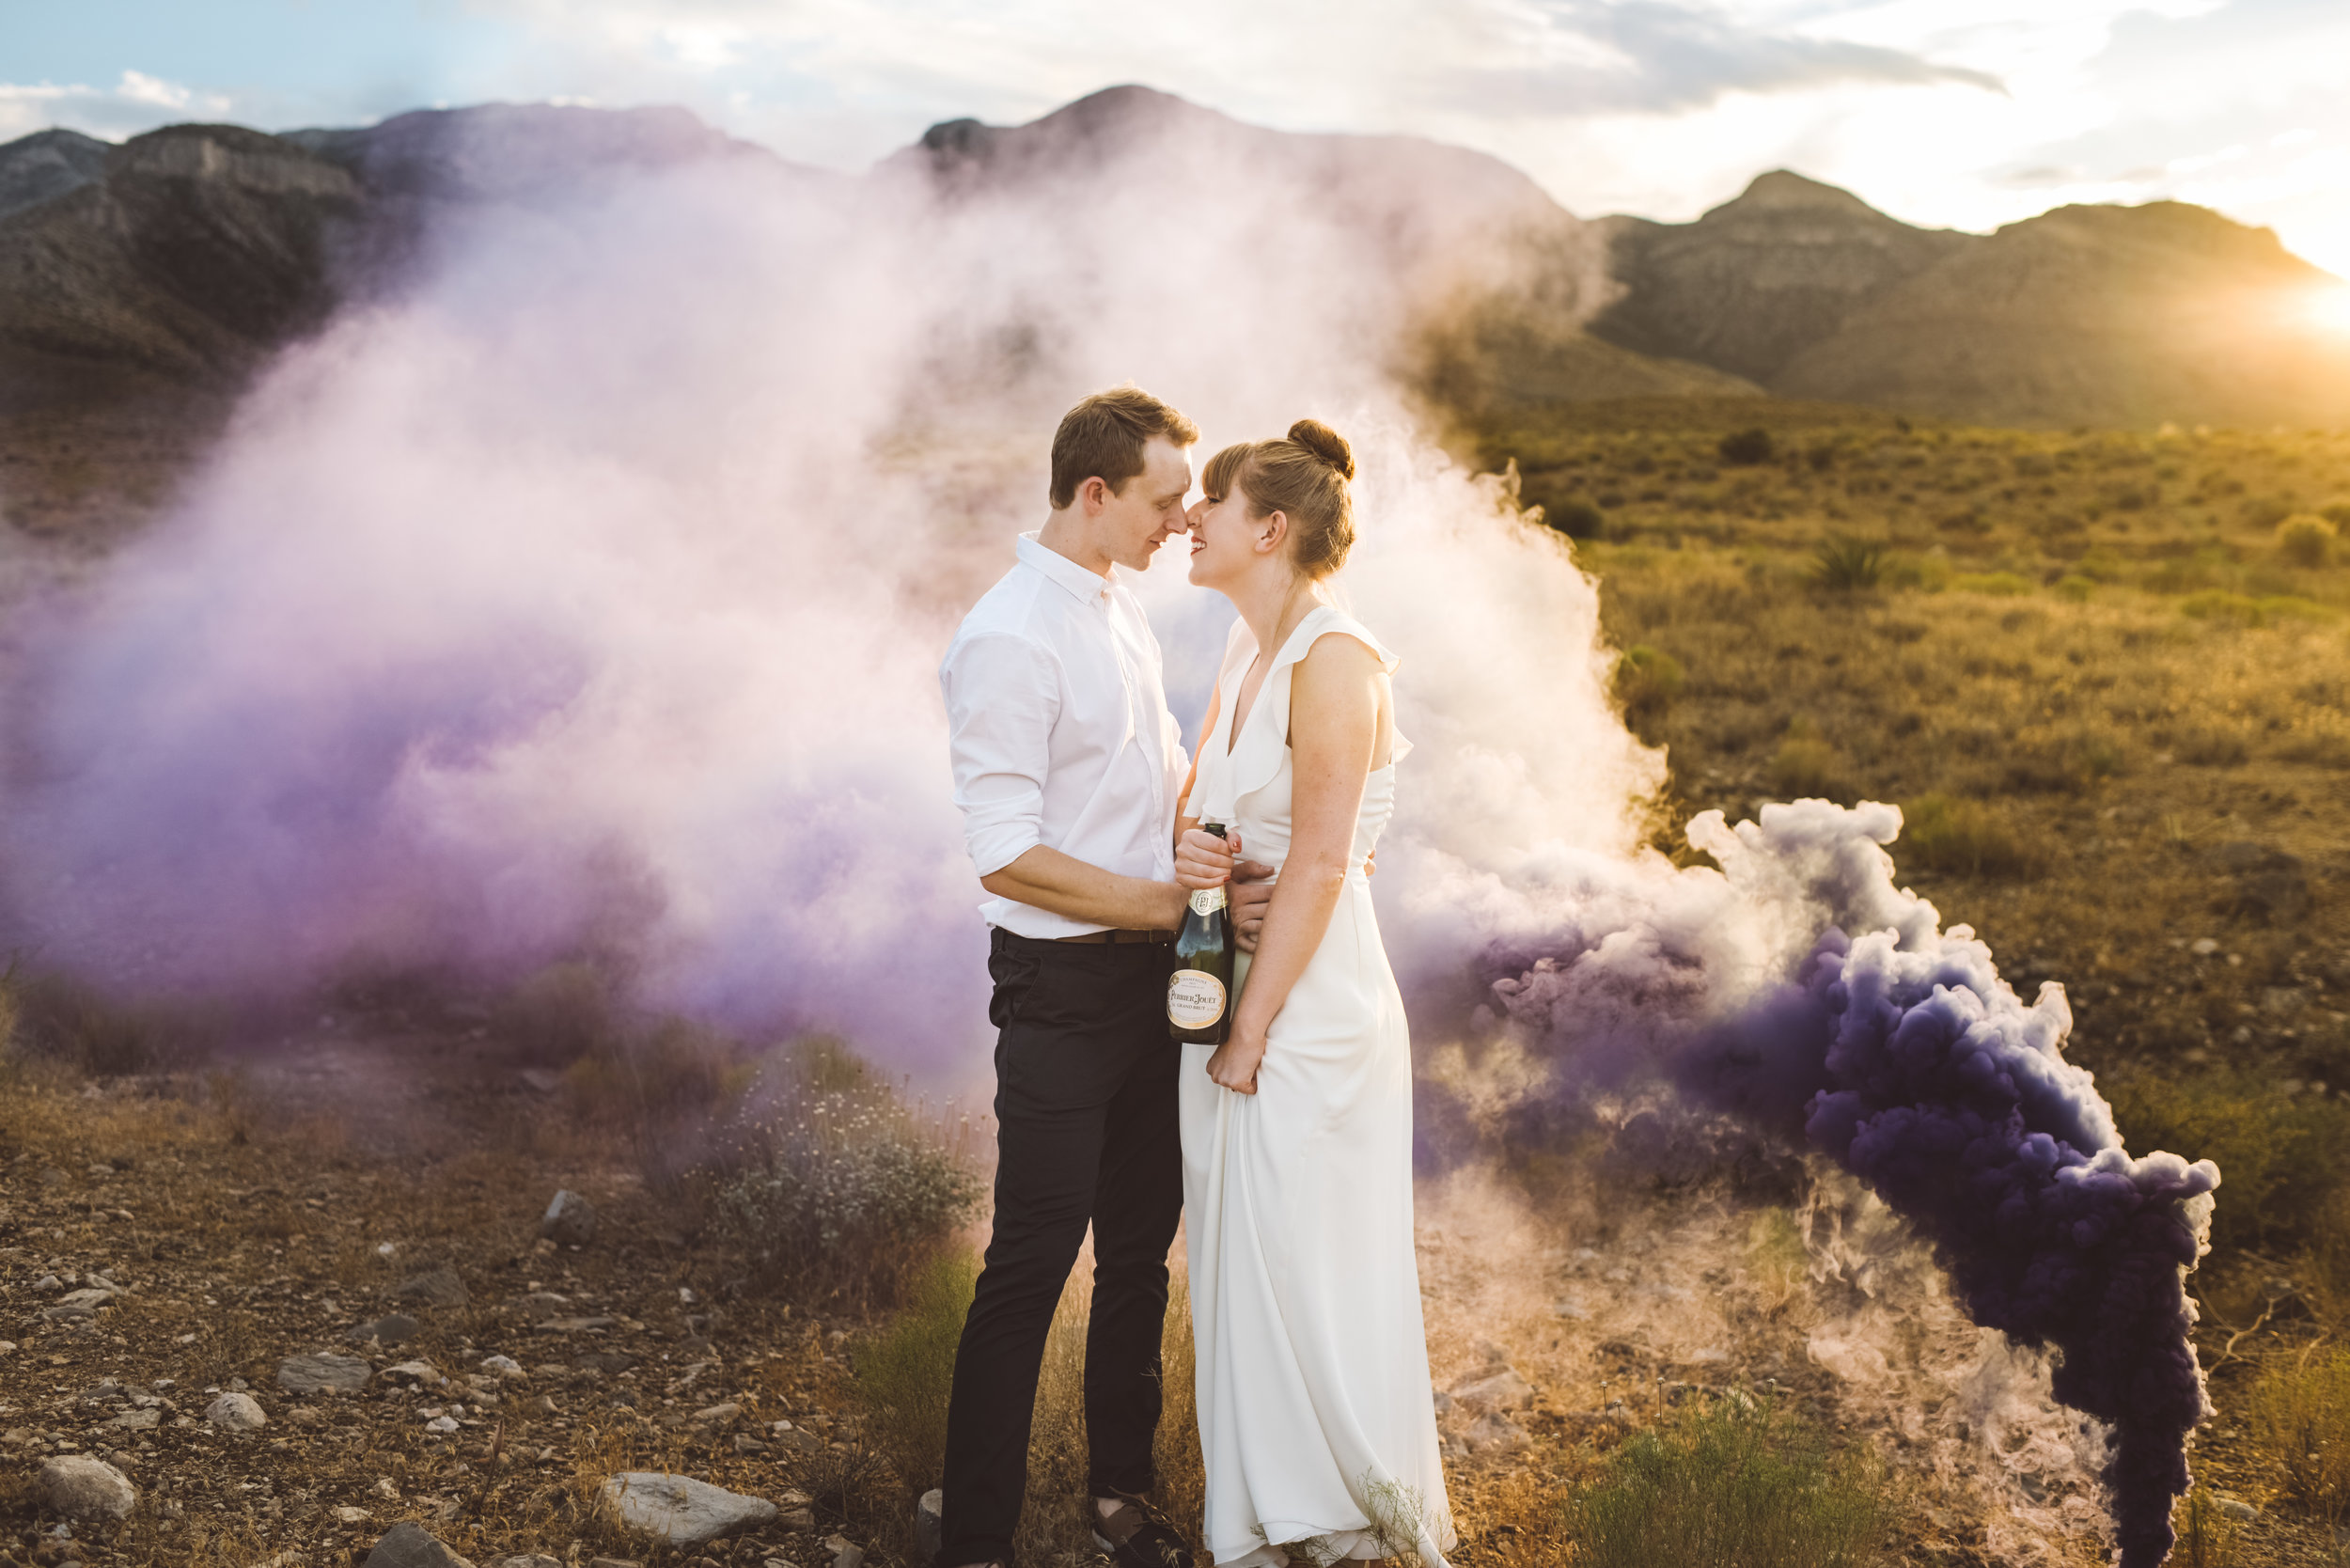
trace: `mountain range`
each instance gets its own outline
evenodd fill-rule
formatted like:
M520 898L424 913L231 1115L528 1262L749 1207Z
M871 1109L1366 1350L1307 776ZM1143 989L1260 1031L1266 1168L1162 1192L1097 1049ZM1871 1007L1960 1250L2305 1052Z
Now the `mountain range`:
M2350 340L2310 331L2306 304L2336 280L2284 250L2274 234L2183 203L2062 208L1983 236L1907 226L1845 192L1782 169L1689 224L1575 216L1499 159L1408 136L1306 135L1258 128L1144 87L1098 92L1023 127L947 121L860 178L804 168L713 130L683 110L498 105L403 115L370 127L267 133L225 124L169 126L115 146L59 129L0 145L0 420L121 429L214 422L256 368L347 301L396 284L440 215L476 202L519 202L634 172L725 161L742 175L812 192L913 184L947 204L1104 174L1202 199L1198 169L1240 161L1374 260L1402 316L1394 366L1438 404L1465 408L1674 394L1790 396L1958 420L2022 426L2350 423Z

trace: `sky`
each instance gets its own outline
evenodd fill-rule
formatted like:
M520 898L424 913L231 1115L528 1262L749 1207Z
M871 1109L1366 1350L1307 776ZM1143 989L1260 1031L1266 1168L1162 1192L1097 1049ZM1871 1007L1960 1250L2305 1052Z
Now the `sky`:
M0 0L0 140L57 124L113 139L172 121L223 118L269 130L367 122L408 108L494 101L686 105L713 123L806 164L859 169L946 118L1019 123L1101 86L1137 81L1253 122L1292 130L1418 133L1489 151L1523 168L1578 215L1623 211L1679 222L1733 196L1754 174L1782 165L1845 187L1909 223L1982 231L2070 202L2193 201L2278 230L2289 247L2341 274L2350 272L2350 7L2340 0L1236 0L1117 6L1049 0Z

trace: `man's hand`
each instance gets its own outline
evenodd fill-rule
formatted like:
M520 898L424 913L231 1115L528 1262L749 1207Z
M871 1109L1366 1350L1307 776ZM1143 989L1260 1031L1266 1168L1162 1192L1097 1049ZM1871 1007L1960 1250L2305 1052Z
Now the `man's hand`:
M1273 895L1276 868L1253 861L1240 860L1234 864L1230 891L1229 917L1232 920L1237 946L1243 950L1255 953L1265 913Z

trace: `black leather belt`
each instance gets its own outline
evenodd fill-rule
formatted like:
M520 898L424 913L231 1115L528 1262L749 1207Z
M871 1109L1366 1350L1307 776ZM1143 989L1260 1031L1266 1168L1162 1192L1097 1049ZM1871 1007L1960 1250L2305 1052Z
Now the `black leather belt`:
M1172 942L1176 933L1168 930L1119 930L1102 931L1056 938L1059 942L1080 944L1129 944L1136 943L1165 944Z

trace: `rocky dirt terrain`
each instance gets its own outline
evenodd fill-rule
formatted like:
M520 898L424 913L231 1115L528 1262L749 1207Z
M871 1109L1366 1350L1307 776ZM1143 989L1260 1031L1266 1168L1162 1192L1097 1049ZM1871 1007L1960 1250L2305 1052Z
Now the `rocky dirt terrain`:
M856 1421L841 1413L845 1328L782 1305L742 1298L736 1265L676 1227L692 1206L650 1192L609 1150L569 1129L530 1080L493 1066L433 1078L430 1058L391 1046L395 1093L369 1084L374 1114L346 1117L328 1094L331 1066L87 1084L32 1074L9 1085L0 1139L0 1504L8 1524L0 1560L14 1563L398 1565L505 1561L852 1565L862 1559L841 1479L857 1471ZM677 1544L623 1523L603 1497L607 1481L633 1471L682 1476L734 1496L724 1539ZM550 1198L567 1188L566 1213L547 1220Z

